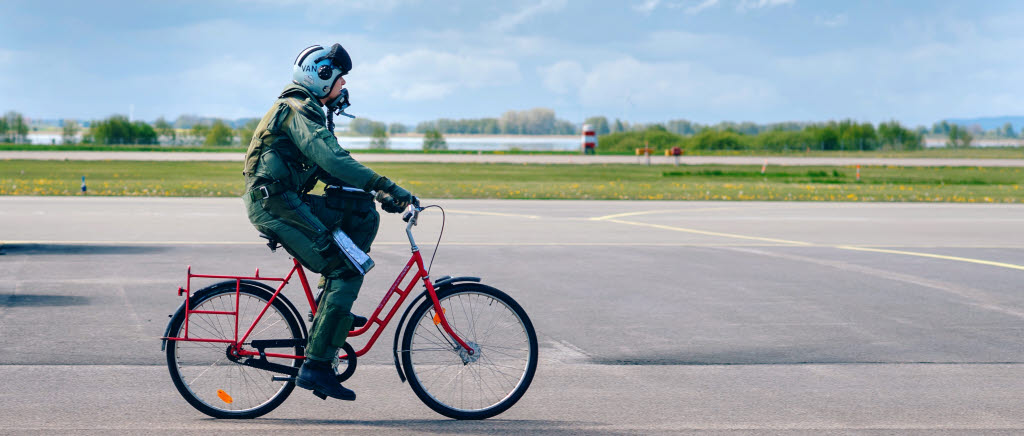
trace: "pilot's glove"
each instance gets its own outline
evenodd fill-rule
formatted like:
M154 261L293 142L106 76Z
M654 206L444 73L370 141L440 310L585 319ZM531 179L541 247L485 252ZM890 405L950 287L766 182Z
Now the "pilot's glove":
M386 212L391 213L401 213L409 203L403 205L397 201L393 196L383 191L377 191L375 198L381 204L381 208Z
M367 188L377 192L375 198L380 201L384 210L391 213L399 213L411 204L418 204L418 199L407 190L401 187L386 177L378 176L368 184ZM388 196L390 198L385 200Z
M395 201L397 203L402 205L403 209L410 204L413 204L415 197L407 190L392 182L390 187L386 188L385 190Z

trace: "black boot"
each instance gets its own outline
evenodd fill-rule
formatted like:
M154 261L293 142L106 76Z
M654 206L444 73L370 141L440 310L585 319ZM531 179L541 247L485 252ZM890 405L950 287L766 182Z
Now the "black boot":
M356 399L356 394L351 390L344 387L337 381L335 373L330 362L322 362L311 359L306 359L300 369L296 381L296 385L302 388L312 390L314 394L324 399L328 396L334 398L351 401Z

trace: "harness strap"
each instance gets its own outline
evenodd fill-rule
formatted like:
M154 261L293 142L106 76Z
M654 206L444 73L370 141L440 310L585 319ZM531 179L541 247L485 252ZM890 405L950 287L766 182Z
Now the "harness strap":
M285 192L290 191L283 184L277 181L269 183L255 186L247 194L252 202L260 201Z

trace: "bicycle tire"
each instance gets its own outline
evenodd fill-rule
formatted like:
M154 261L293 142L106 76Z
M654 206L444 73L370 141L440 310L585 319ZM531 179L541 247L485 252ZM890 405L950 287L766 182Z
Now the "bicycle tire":
M228 356L228 344L178 341L169 341L166 351L168 368L176 389L188 403L201 412L212 417L230 419L247 419L262 416L280 405L294 389L294 381L273 382L270 377L277 374L237 363ZM278 295L248 339L299 339L304 337L302 326L282 294ZM191 310L233 311L235 303L235 281L216 283L195 293L188 304ZM239 315L239 336L243 333L274 294L251 283L241 282L238 307ZM234 339L233 316L192 314L189 321L190 337ZM170 322L169 336L181 337L185 317L182 310ZM302 361L297 359L267 358L277 363L299 367ZM293 350L295 355L303 355L303 347L297 345ZM211 373L200 385L198 381Z
M461 284L438 292L438 299L450 325L463 340L479 351L474 359L467 363L456 342L452 341L435 322L435 312L432 300L428 298L415 309L405 326L401 350L403 369L413 391L428 407L447 417L463 420L477 420L493 417L512 407L525 393L531 383L537 368L538 358L537 336L529 317L515 300L500 290L481 284ZM439 386L440 380L447 374L451 380ZM493 320L483 320L489 314L495 315ZM470 390L467 401L466 389Z

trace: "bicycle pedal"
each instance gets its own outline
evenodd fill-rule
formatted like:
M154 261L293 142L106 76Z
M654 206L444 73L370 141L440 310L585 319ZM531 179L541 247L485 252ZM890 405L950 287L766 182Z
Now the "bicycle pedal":
M327 395L316 390L313 390L312 393L316 396L322 399L322 400L326 400L327 399Z

